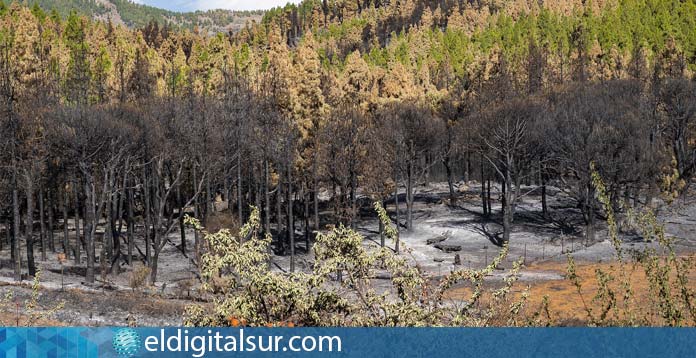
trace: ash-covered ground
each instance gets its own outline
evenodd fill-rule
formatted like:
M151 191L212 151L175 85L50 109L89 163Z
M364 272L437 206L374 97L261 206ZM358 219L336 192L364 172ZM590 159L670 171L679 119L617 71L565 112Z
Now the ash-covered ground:
M190 253L185 256L175 245L180 240L177 234L172 234L172 243L165 246L160 256L158 282L154 285L133 290L129 284L132 268L123 265L120 274L99 275L100 265L96 265L98 276L97 285L84 286L85 256L81 265L77 265L71 260L61 266L55 253L48 252L46 260L41 260L40 250L36 251L37 265L42 268L40 306L48 308L63 300L66 306L52 318L56 324L79 325L125 325L131 320L140 325L180 325L184 307L198 299L196 291L197 272ZM434 183L426 187L418 187L415 194L413 231L405 231L406 206L404 192L400 193L400 236L402 253L433 276L443 275L457 268L482 268L498 254L500 247L495 245L501 235L499 189L493 186L493 215L489 218L482 217L479 186L475 183L458 183L457 188L459 195L457 205L448 205L447 183ZM605 225L599 219L595 240L591 242L585 239L582 217L575 203L562 191L551 187L547 188L549 217L543 218L540 199L534 191L519 201L515 215L514 226L509 245L509 253L500 270L496 271L489 279L493 281L501 279L514 261L522 259L527 264L546 261L565 261L569 252L577 261L596 262L608 262L615 259L615 250L608 237ZM673 237L675 250L680 254L696 253L696 197L687 196L670 205L658 205L657 216L665 225L667 235ZM15 302L24 302L30 295L30 278L19 284L13 282L9 246L3 245L0 255L0 296L13 291ZM380 241L377 218L367 207L362 213L356 229L366 237L365 245L377 245ZM522 269L519 280L531 282L562 279L561 272ZM624 250L629 253L655 243L646 242L636 232L624 232L620 236ZM308 269L312 260L311 253L306 253L303 238L297 240L297 269ZM290 261L288 256L273 256L274 270L288 270ZM393 198L386 206L392 218L396 218ZM189 248L193 247L193 232L188 231L187 240ZM62 237L62 231L56 231L56 241ZM531 191L534 187L526 187L523 191ZM394 247L394 242L387 242L387 246ZM27 251L22 247L23 260ZM145 244L141 241L136 243L141 247ZM459 265L454 264L458 254ZM74 223L68 222L71 231Z

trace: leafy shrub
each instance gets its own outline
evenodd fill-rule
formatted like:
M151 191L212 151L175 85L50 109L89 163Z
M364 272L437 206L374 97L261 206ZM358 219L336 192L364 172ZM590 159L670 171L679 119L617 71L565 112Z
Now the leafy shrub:
M137 291L144 287L151 272L151 270L148 266L142 265L133 269L129 277L129 285L133 291Z
M482 280L500 265L508 251L506 246L491 264L481 270L458 270L438 280L411 263L409 248L405 250L406 256L397 255L388 248L365 244L364 237L352 230L341 226L325 234L318 234L313 250L315 259L311 272L286 273L270 271L267 264L270 236L259 237L260 222L258 210L253 208L249 221L241 229L236 239L228 230L204 234L208 249L202 256L201 274L204 280L203 289L215 295L212 311L207 306L191 305L186 308L185 325L224 326L231 325L272 326L292 324L314 326L425 326L468 325L483 326L502 321L511 325L523 323L509 317L517 315L524 305L524 299L512 303L508 298L522 263L516 262L502 288L488 290L492 299L484 303L480 301L484 291ZM465 304L458 305L448 301L445 293L451 286L468 281L472 286L473 294ZM398 241L397 232L390 222L383 208L376 202L375 207L384 226L386 237ZM198 230L204 230L195 219L187 218L187 223ZM378 276L388 278L377 285Z
M647 246L643 249L635 252L629 257L624 253L618 233L616 216L612 202L601 177L593 167L592 181L597 193L597 197L603 207L607 217L609 237L615 249L616 261L608 270L597 269L595 273L598 286L591 300L586 300L583 293L583 284L576 273L576 266L572 256L568 255L567 277L576 287L586 313L588 324L595 326L696 326L696 294L690 284L689 278L693 275L695 261L693 257L678 257L673 246L673 239L666 236L664 227L649 208L637 211L622 203L618 204L627 211L626 225L640 232L645 241L656 243L658 246ZM648 285L648 294L643 297L637 297L634 287L635 283L632 267L637 267L644 275Z

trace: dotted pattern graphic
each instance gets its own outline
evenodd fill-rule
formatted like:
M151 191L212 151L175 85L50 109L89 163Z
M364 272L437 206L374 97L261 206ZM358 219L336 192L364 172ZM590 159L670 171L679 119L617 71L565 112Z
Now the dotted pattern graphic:
M121 328L116 331L113 337L112 341L113 347L117 354L121 357L125 357L129 358L135 356L136 353L138 353L140 347L141 341L139 334L133 329L129 328Z
M61 328L57 327L37 328L19 328L1 327L0 332L0 358L35 358L44 357L49 358L72 357L117 357L111 345L113 330L109 329L79 328Z

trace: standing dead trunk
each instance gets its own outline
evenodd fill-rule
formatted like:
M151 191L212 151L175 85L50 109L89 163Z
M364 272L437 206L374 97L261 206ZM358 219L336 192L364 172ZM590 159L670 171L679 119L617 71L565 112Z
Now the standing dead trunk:
M317 233L320 228L319 208L318 193L318 178L316 157L312 165L313 187L312 191L313 199L314 223L314 229Z
M68 208L69 194L67 188L67 183L63 191L62 209L63 223L63 233L62 246L63 252L66 256L66 260L70 255L69 235L68 222Z
M13 185L12 192L13 221L13 232L11 244L11 247L13 259L13 272L15 281L21 281L21 255L19 239L20 235L20 222L21 218L19 206L18 190L17 185L16 171L12 170L12 181Z
M110 239L109 251L108 256L111 260L111 264L109 272L114 272L114 268L116 274L120 274L121 248L121 234L120 229L117 228L116 224L119 213L119 207L120 205L118 197L114 197L108 202L109 209L107 225L109 225ZM100 260L105 260L103 256Z
M29 275L34 276L36 272L36 269L34 257L34 253L33 224L34 226L33 217L34 206L33 195L33 178L28 171L25 172L26 186L26 206L25 229L25 237L27 249L27 264Z
M380 245L383 249L385 246L385 242L384 225L381 219L378 218L379 224ZM385 207L384 202L384 200L380 200L380 203L383 208Z
M115 208L113 195L110 195L107 200L106 217L106 225L104 234L102 237L102 244L100 262L106 258L114 258L114 251L116 230L115 223L116 208ZM109 192L112 192L113 186L113 182L111 178L109 180ZM95 225L98 225L98 220L97 218Z
M269 188L270 184L269 162L266 157L264 160L264 219L264 232L269 234L270 230L270 215L271 211L270 196Z
M548 218L547 192L546 183L546 178L544 174L543 168L541 163L539 163L539 178L541 186L541 198L542 210L542 214L544 218Z
M135 224L134 219L134 212L133 208L134 204L133 192L133 188L127 188L127 227L128 245L127 262L129 266L132 265L132 260L134 245L135 236L134 233L134 228Z
M591 245L594 241L595 239L594 210L591 206L588 209L586 225L586 246L587 246Z
M500 197L501 201L501 214L504 214L507 208L507 202L506 204L507 198L507 182L504 177L502 180L501 186L502 196Z
M150 265L150 285L154 285L157 279L158 265L160 250L156 249L155 249L153 253L153 256ZM160 231L158 230L157 229L154 233L155 236L154 241L155 243L159 243L162 238L158 236L161 235L156 231Z
M197 262L199 258L200 240L198 230L194 230L194 256ZM199 197L195 197L193 204L194 212L194 216L199 220L201 219L200 215L199 202ZM194 162L192 170L193 187L196 188L200 185L197 180L197 166ZM240 212L240 218L241 216L241 203L239 208ZM240 220L240 226L242 223Z
M277 241L280 246L280 251L284 256L285 252L285 240L282 239L284 229L283 226L282 199L283 198L282 183L282 176L278 180L278 185L276 189L276 222L276 226Z
M231 180L229 174L226 174L223 180L223 200L226 204L226 209L230 212L232 211L233 205L232 207L231 192L230 182ZM226 164L228 161L226 156L225 161ZM225 173L229 173L228 172L225 168Z
M237 154L237 181L236 185L237 193L237 207L239 223L241 226L244 221L242 202L242 186L241 161L241 152ZM239 139L237 144L239 148ZM195 179L194 181L194 187L195 185Z
M122 179L121 189L118 195L118 204L116 214L118 220L118 224L117 231L120 235L123 230L123 224L124 220L123 216L125 203L126 193L126 189L128 185L128 172L129 160L127 160L124 168L125 172L123 175L123 181Z
M585 234L586 246L587 246L593 243L595 239L595 228L594 221L595 223L594 200L594 188L592 183L588 183L586 189L585 197L583 205L583 218L585 222L586 227Z
M151 263L151 230L152 221L151 208L150 183L147 171L147 167L145 165L143 168L143 194L145 210L145 260L148 265Z
M287 200L288 222L288 226L287 230L288 234L288 239L290 247L290 272L294 272L295 266L295 252L294 229L294 225L293 202L292 179L292 163L288 161L287 168Z
M204 203L205 204L204 217L204 221L208 222L207 221L208 215L215 215L214 204L214 197L210 197L213 195L210 180L210 176L205 176L204 180L205 180L206 187ZM207 164L204 168L204 173L208 173Z
M443 158L443 164L446 170L448 184L450 205L456 205L457 200L456 193L454 188L454 184L453 171L451 167L451 160L449 154Z
M262 201L261 190L262 192L261 186L261 182L254 177L254 199L255 207L259 209L261 212L263 209L262 205Z
M4 242L4 244L8 244L8 246L11 242L11 235L12 237L11 230L11 219L8 218L6 222L5 223L4 238L3 236ZM0 238L0 251L5 248L2 241Z
M356 228L356 221L358 214L356 193L357 189L357 175L351 164L350 175L350 203L351 207L350 220L350 227L355 230Z
M264 227L265 233L270 234L270 218L271 214L270 191L270 175L269 162L266 157L264 160L264 223ZM267 248L268 258L267 265L270 270L272 263L272 249L270 244Z
M341 217L340 211L341 199L338 195L338 192L336 183L334 182L332 186L331 196L331 200L333 203L334 220L335 226L339 226L340 225Z
M85 247L87 258L87 265L85 281L90 284L94 283L95 279L95 255L94 234L96 223L96 214L95 212L96 202L94 190L94 182L91 174L88 169L83 169L84 181L85 205Z
M512 183L512 179L510 171L509 166L506 166L505 172L505 176L503 186L503 243L508 243L510 238L512 228L512 224L514 212L514 204Z
M394 194L395 200L396 222L397 239L395 245L395 250L397 254L399 253L399 249L400 225L400 218L399 195L399 182L398 173L395 169L395 176L394 180L395 184L395 196Z
M152 194L150 205L152 209L151 224L152 224L151 233L151 239L149 243L154 249L149 256L148 262L150 269L150 284L154 286L157 276L158 264L158 260L163 241L161 240L166 240L166 235L162 235L161 231L162 227L162 222L167 198L162 193L161 181L165 181L162 175L163 164L161 160L155 162L150 172L152 183L151 196Z
M430 183L430 166L427 164L431 162L430 159L430 153L426 152L423 158L424 176L424 187L428 187Z
M55 191L49 190L46 192L47 196L47 236L49 248L53 254L56 252L54 233L54 221L55 217L54 212L54 202L53 197Z
M486 181L487 183L487 190L486 199L487 211L488 215L491 215L492 213L492 209L491 190L491 179L489 176Z
M413 178L413 161L409 159L407 166L406 194L407 214L407 223L406 227L408 231L411 231L413 226L413 185L414 187Z
M75 214L74 222L75 230L75 236L74 255L74 260L76 265L81 265L81 255L82 241L80 229L80 211L79 192L78 188L79 182L76 178L74 187L73 185L75 200L75 206L74 210Z
M47 235L45 219L45 213L43 188L40 185L38 193L39 214L40 228L41 255L41 260L44 261L47 259L46 251L48 246L47 241Z
M180 236L180 249L184 256L186 256L186 237L184 219L185 214L184 211L185 210L183 200L182 202L181 188L181 184L178 184L176 191L176 198L178 209L178 221Z
M15 281L21 281L21 266L20 245L19 241L20 233L20 211L19 207L18 186L17 146L18 142L17 133L18 131L16 121L13 117L13 105L15 97L13 93L12 78L12 68L9 66L11 57L6 46L3 54L4 58L2 62L2 81L1 79L3 100L7 105L4 113L11 129L8 137L11 137L10 144L11 172L13 232L11 244L11 256L13 260L13 275Z
M306 184L306 180L303 179L301 193L302 201L304 205L304 214L303 212L304 225L305 250L308 253L310 250L310 245L309 212L309 203L308 196L306 192L307 185Z
M470 175L471 169L471 155L469 151L467 151L465 155L465 163L464 180L467 184L470 182L470 178L471 174Z
M486 181L484 165L483 158L481 161L481 168L480 166L481 174L481 196L483 215L484 217L488 217L489 213L488 206L486 198Z

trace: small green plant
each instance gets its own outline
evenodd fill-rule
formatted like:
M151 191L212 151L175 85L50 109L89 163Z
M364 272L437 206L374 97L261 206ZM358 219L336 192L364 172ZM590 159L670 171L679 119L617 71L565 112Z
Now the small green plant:
M39 299L41 288L40 281L41 273L41 269L38 269L32 282L31 289L31 293L29 298L20 303L15 297L13 292L8 291L0 300L0 312L10 313L14 313L7 316L14 316L14 321L4 320L0 317L0 325L4 326L8 326L13 324L17 326L33 326L53 316L64 307L64 300L49 309L41 309L39 305Z

